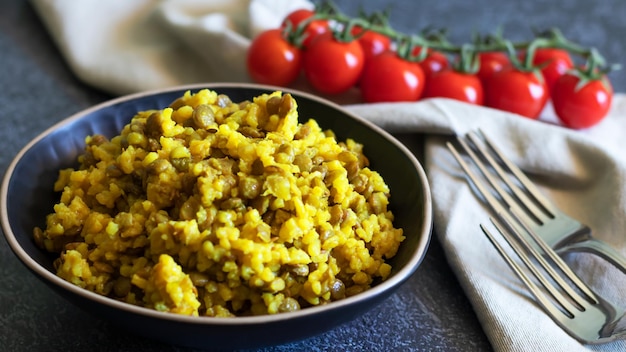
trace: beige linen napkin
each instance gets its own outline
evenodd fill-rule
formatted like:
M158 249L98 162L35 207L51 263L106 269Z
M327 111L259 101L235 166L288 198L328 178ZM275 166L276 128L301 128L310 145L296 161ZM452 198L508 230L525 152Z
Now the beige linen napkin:
M563 332L541 311L525 288L492 247L478 227L478 223L489 224L489 211L467 184L462 171L445 146L445 142L452 140L444 134L449 131L461 134L477 128L483 129L514 162L521 167L563 211L591 226L595 235L626 254L626 183L626 157L620 145L622 131L626 131L626 96L618 95L610 115L598 126L587 131L574 131L544 122L538 122L495 110L471 106L453 101L440 99L411 104L390 104L375 106L353 105L350 110L390 130L406 131L410 129L426 133L425 164L433 195L435 232L444 249L448 260L471 302L495 350L506 351L577 351L581 350L614 351L626 351L626 341L596 346L582 346ZM612 301L626 307L623 297L626 282L623 274L605 262L589 255L570 255L566 257L583 279Z
M248 81L248 76L245 70L245 53L251 38L265 29L278 27L283 17L294 9L305 7L314 8L307 0L265 0L259 1L237 0L135 0L131 1L123 0L32 0L33 4L71 68L80 79L89 84L114 94L123 94L188 83L222 81L237 82Z
M626 129L626 95L618 94L608 117L596 127L583 131L572 131L551 123L555 121L549 106L545 111L541 123L503 112L443 99L426 100L416 103L358 104L353 94L332 99L341 103L352 103L345 108L393 132L418 132L425 138L425 166L430 180L434 203L435 231L450 263L472 304L494 348L499 351L625 351L626 343L622 341L598 346L582 346L563 332L543 313L479 230L478 223L488 223L489 213L470 188L456 163L443 144L454 133L460 134L479 127L493 137L504 152L520 165L565 212L590 225L595 235L611 244L626 255L626 155L623 151L623 134ZM88 84L114 94L123 94L188 83L224 81L249 81L245 68L245 53L252 37L261 30L278 26L285 14L298 7L312 7L306 0L257 0L165 1L31 0L71 68L79 78ZM621 293L626 287L625 276L603 262L587 255L568 255L568 259L585 279L613 301L623 303Z

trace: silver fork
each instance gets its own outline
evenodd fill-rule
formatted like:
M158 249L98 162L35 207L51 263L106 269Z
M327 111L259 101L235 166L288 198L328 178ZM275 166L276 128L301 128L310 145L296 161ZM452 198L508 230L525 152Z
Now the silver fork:
M511 209L515 210L528 226L534 231L551 247L559 253L572 252L588 252L604 258L624 273L626 273L626 258L608 244L593 237L590 228L565 214L546 198L519 168L509 161L487 136L480 129L477 133L471 132L467 134L465 138L458 137L458 142L465 152L476 165L492 187L493 193L487 189L461 156L455 147L448 141L447 146L466 174L481 194L493 211L497 213L504 213Z
M492 217L491 220L495 227L528 269L524 270L508 253L499 243L487 228L481 224L481 229L502 257L530 291L544 311L565 331L580 342L591 344L596 344L608 342L618 339L626 338L626 332L622 326L618 325L624 316L624 311L596 294L585 285L550 246L528 227L522 226L530 236L524 236L517 231L515 224L523 223L518 214L513 210L513 218L510 213L498 214L504 223L506 227ZM531 244L528 237L536 244Z

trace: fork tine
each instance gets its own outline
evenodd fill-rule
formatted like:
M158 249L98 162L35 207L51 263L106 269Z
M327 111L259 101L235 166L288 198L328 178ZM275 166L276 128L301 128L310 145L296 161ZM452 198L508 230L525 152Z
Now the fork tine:
M499 201L487 190L483 184L469 166L463 159L455 147L449 142L447 142L446 145L465 173L476 187L493 210L494 208L496 212L502 212L506 210Z
M478 167L481 173L506 205L509 208L515 208L519 207L518 203L504 190L488 170L479 157L475 154L473 150L460 136L457 140L462 148L470 158L474 164ZM447 145L451 152L466 174L487 201L490 206L497 212L504 212L504 209L502 205L485 187L483 182L472 170L465 162L456 149L449 141ZM529 221L537 221L534 219L529 219Z
M519 215L516 210L511 210L511 213L533 240L550 259L565 275L576 288L583 293L588 302L597 305L598 301L595 295L589 288L571 269L553 249L534 231L527 225ZM580 305L583 305L579 300L581 297L572 290L570 286L563 282L561 278L545 260L535 247L528 243L526 237L519 240L524 242L527 249L533 256L537 260L542 263L542 265L553 279L558 282L560 286L564 289L569 296Z
M472 143L475 149L493 169L498 176L506 185L531 215L533 221L539 221L542 225L547 219L546 213L535 205L535 203L524 193L520 187L512 182L510 175L507 174L494 159L489 152L478 139L479 137L474 133L470 132L466 136L468 140ZM493 179L485 168L480 167L481 171L501 196L506 204L511 208L518 208L519 204ZM495 152L499 159L503 160L505 159L501 153ZM510 161L506 160L507 164L512 164Z
M491 149L498 158L514 176L526 189L531 196L546 210L550 213L552 218L557 212L552 202L545 197L538 189L535 185L518 167L505 157L501 151L483 131L479 128L479 132L486 145Z
M574 306L549 280L544 274L542 274L524 251L518 242L514 240L507 230L495 219L491 218L493 224L506 242L539 282L548 292L554 301L550 300L546 295L508 254L499 244L485 226L480 225L483 232L502 257L535 297L540 305L553 316L565 315L571 318L575 318L575 312L579 310L578 306ZM546 266L540 262L539 265L544 269L548 269L550 265ZM518 233L517 239L523 239ZM554 304L557 303L560 309ZM509 224L506 225L511 228Z

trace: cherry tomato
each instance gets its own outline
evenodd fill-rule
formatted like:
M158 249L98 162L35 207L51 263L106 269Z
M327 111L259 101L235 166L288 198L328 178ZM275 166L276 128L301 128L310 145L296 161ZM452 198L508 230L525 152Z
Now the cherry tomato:
M247 53L247 67L249 74L253 80L259 83L283 86L289 85L296 79L300 72L302 61L302 54L300 50L291 44L284 38L280 29L272 29L264 32L257 36L252 42Z
M367 61L374 56L379 54L390 49L391 43L391 39L383 34L368 30L363 33L363 28L356 26L352 29L351 34L356 37L357 35L359 39L357 39L363 50L364 56L364 60Z
M479 78L474 74L465 73L451 69L446 69L435 73L430 76L427 81L424 93L424 98L431 97L444 97L479 105L482 105L484 101L484 96L482 84Z
M446 55L440 52L428 49L428 54L424 60L419 63L423 70L426 78L434 73L440 71L449 67L449 63L448 59ZM412 55L416 56L419 55L422 48L420 47L416 47L413 50Z
M508 56L502 52L484 52L478 54L478 57L480 66L477 75L482 82L485 82L490 76L499 71L510 66L510 60Z
M342 42L337 40L331 36L323 36L312 42L310 46L304 53L303 67L306 78L313 87L320 92L328 94L340 94L356 84L364 67L364 56L363 51L358 41Z
M487 80L484 87L485 91L485 105L498 109L515 113L533 119L537 119L545 106L549 96L547 87L544 78L538 70L526 72L511 67L495 73Z
M424 74L419 64L402 59L395 53L390 51L386 51L371 58L366 65L361 76L360 87L363 100L370 103L377 102L408 101L415 101L419 99L424 89Z
M574 67L570 54L565 50L553 48L540 48L536 50L532 61L534 65L546 65L541 68L541 71L546 81L550 93L556 81L556 80L568 70Z
M580 78L576 74L566 73L559 78L555 83L552 96L554 110L559 119L565 126L576 129L581 129L590 127L598 123L605 117L609 110L611 105L613 93L613 87L605 75L600 79L591 80L579 88Z
M307 48L316 37L330 31L329 24L327 20L320 19L311 21L306 27L304 33L305 37L302 43L302 48ZM281 24L281 28L286 28L289 22L293 31L304 21L315 15L314 11L307 9L299 9L288 14Z

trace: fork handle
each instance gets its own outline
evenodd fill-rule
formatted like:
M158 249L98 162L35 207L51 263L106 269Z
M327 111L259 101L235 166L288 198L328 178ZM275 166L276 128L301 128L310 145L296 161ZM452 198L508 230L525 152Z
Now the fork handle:
M605 242L594 238L586 238L582 240L562 246L557 249L558 252L588 252L600 256L612 264L626 275L626 257L620 253L611 246Z

